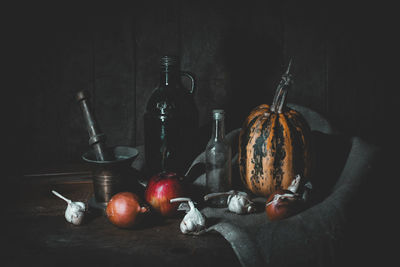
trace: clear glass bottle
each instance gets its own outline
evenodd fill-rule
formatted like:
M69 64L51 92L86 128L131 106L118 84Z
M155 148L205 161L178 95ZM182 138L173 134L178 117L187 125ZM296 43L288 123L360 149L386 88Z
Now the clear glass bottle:
M213 110L213 122L212 135L206 147L206 185L208 193L224 192L231 189L231 160L232 154L230 144L225 141L225 129L224 120L225 114L224 110L218 109ZM222 207L226 206L226 197L220 197L209 200L209 206Z

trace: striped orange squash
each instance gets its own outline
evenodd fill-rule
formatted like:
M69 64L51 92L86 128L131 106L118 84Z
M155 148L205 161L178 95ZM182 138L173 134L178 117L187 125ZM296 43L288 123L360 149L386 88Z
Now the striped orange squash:
M239 162L240 174L242 181L247 188L256 195L268 197L273 192L279 189L287 189L297 174L301 175L303 184L309 178L311 169L312 160L310 138L310 128L303 116L299 112L284 106L287 90L284 86L278 86L274 101L271 106L264 104L257 107L253 110L244 122L239 138Z

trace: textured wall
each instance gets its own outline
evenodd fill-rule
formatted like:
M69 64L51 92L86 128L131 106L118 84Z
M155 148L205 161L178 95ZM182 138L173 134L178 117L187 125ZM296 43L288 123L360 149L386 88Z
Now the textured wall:
M235 3L231 1L141 1L129 6L112 7L108 6L65 7L61 6L26 6L11 16L10 68L14 70L13 83L16 87L10 94L17 111L11 118L11 130L8 144L19 151L16 157L29 165L36 166L80 161L80 155L87 150L87 137L79 109L73 97L78 90L87 89L92 93L94 110L110 144L143 145L143 115L146 102L158 80L158 59L165 54L178 54L181 58L182 69L196 74L198 84L195 99L200 112L200 124L207 140L211 109L219 107L226 109L229 129L239 126L251 109L260 103L270 103L276 86L289 58L293 58L295 83L289 94L289 101L309 107L325 115L346 133L361 136L375 143L386 143L382 138L390 132L391 94L392 77L388 75L391 50L389 41L391 21L385 15L387 7L339 5L334 0L324 4L319 1L263 1Z

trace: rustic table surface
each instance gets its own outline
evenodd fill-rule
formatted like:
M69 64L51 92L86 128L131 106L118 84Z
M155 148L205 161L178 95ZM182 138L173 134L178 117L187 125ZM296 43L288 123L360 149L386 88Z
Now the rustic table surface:
M93 196L93 191L90 176L83 173L80 177L72 179L66 175L62 177L42 176L20 178L13 179L12 188L5 195L5 199L13 199L13 205L8 205L3 221L4 234L2 240L5 244L2 248L1 266L23 266L28 264L32 266L81 266L85 265L108 266L211 266L222 264L238 267L239 263L229 243L223 237L216 233L210 233L200 236L182 235L179 229L180 217L161 221L147 221L136 229L120 229L111 224L105 216L92 209L85 218L85 223L80 226L75 226L67 222L64 217L64 213L67 203L51 194L51 190L55 190L74 201L81 201L87 204L89 199Z

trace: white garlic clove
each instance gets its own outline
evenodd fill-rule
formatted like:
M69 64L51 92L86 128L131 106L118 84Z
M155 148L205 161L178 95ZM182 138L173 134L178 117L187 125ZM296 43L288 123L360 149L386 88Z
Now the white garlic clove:
M182 233L186 234L188 233L197 232L205 228L206 224L206 221L204 216L194 205L192 201L187 202L189 203L190 209L183 219L182 223L187 226L186 227L186 232L182 231Z
M187 201L190 209L184 217L181 223L180 224L180 229L183 234L193 234L198 232L202 230L206 227L206 219L204 215L196 208L194 204L190 199L186 198L177 198L179 199L175 199L171 200L171 202L182 201Z
M80 225L83 221L86 209L85 203L81 202L74 202L66 198L57 192L53 190L53 194L54 194L68 203L65 213L65 219L69 222L75 225Z
M254 203L248 198L248 194L247 193L238 191L234 194L228 197L228 210L234 213L239 214L243 214L250 213L255 211Z
M185 211L187 213L190 209L189 205L187 204L189 203L182 202L184 203L180 203L180 205L179 205L177 210L180 211Z
M65 217L67 221L75 225L80 225L83 221L85 209L86 208L84 203L82 202L70 202L67 207L66 211L65 212Z
M84 214L83 212L79 212L73 215L72 223L75 225L81 225L84 219Z
M228 210L234 213L239 214L243 214L250 213L255 211L255 205L250 199L247 193L239 191L231 190L232 191L216 193L211 193L205 196L204 197L205 202L206 201L213 198L224 196L228 196L227 200Z
M288 188L288 190L294 193L297 193L297 189L298 190L301 178L302 177L298 174L297 174L291 184Z
M183 234L187 234L194 231L195 230L195 226L191 220L182 220L181 224L180 225L180 229Z
M86 207L85 203L81 202L74 202L79 208L79 210L83 212L86 211Z

